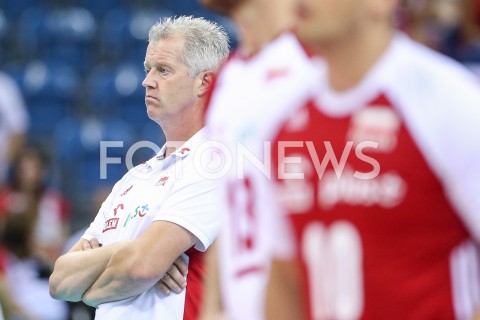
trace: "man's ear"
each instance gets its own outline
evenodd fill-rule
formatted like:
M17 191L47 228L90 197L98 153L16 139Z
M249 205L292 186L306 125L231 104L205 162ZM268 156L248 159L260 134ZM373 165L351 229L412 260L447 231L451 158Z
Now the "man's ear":
M198 92L198 96L202 97L206 95L209 91L214 79L214 72L210 71L205 71L200 74L200 76L199 80L201 81L199 85Z

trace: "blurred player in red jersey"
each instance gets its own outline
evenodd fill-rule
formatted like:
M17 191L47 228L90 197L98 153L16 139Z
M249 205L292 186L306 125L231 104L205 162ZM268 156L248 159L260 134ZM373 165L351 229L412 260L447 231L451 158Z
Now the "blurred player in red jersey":
M224 314L230 319L245 319L254 320L263 318L263 302L269 268L271 239L269 232L259 233L255 230L268 228L270 224L264 212L271 209L275 203L268 194L269 161L264 155L270 151L270 143L276 128L285 118L291 108L298 105L310 95L314 85L317 72L311 60L290 30L294 24L294 0L271 1L263 0L228 1L203 0L204 4L233 18L238 27L240 42L238 50L230 57L217 76L206 117L207 125L211 132L211 137L225 146L225 157L233 162L221 180L221 193L223 223L216 249L211 254L210 268L218 268L218 272L209 272L219 277L210 277L203 315L206 320Z
M460 64L413 41L393 28L392 23L397 0L299 0L299 37L325 58L327 67L323 83L311 101L295 112L281 128L273 148L273 157L278 174L277 187L281 206L289 219L276 219L274 256L267 298L268 319L423 319L472 319L480 306L480 141L480 88L476 79Z

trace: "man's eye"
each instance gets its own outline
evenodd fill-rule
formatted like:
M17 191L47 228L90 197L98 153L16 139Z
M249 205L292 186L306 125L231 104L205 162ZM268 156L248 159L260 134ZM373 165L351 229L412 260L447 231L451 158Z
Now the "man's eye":
M147 75L150 71L150 69L144 69L144 70Z

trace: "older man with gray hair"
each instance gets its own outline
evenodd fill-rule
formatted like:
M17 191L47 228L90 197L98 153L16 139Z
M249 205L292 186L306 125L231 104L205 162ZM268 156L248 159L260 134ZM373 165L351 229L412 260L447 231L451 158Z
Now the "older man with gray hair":
M58 259L50 280L50 293L55 298L70 301L82 301L97 308L96 319L123 319L127 316L132 319L196 319L200 300L203 270L201 262L202 254L209 246L217 235L219 221L216 194L217 183L202 176L198 169L195 151L202 145L208 142L203 125L205 101L215 73L229 52L227 35L221 27L204 19L181 16L163 19L152 27L149 34L149 42L144 63L146 75L142 85L146 88L145 101L148 117L161 126L167 141L156 156L145 163L130 170L115 186L103 204L95 219L82 237L69 252ZM164 287L160 290L156 283L163 283L178 294L172 294Z

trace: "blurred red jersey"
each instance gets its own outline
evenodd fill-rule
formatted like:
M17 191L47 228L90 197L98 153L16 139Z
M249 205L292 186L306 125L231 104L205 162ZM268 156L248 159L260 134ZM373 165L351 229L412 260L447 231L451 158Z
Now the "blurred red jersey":
M356 88L345 93L334 92L326 85L319 89L318 96L289 119L278 134L273 153L278 175L277 185L283 207L291 224L292 237L277 233L275 253L279 258L298 258L303 269L311 319L469 319L480 306L480 256L478 250L480 225L480 91L471 75L456 63L413 42L399 34L382 58Z

